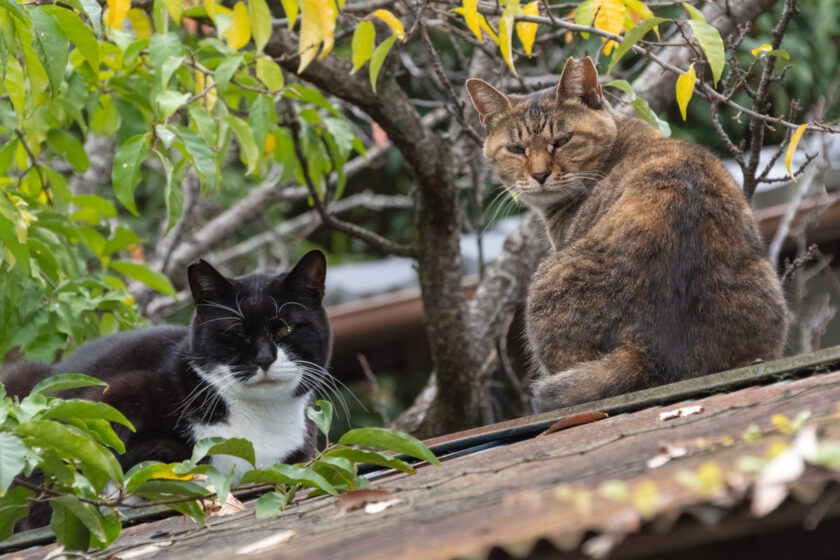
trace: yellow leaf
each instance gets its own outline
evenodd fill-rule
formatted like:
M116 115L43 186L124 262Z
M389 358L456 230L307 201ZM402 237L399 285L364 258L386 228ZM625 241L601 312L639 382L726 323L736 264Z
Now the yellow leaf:
M538 24L527 22L521 22L516 24L516 30L524 49L527 54L532 54L533 45L537 30ZM523 7L521 13L524 15L535 16L539 15L538 1L534 0Z
M151 478L154 479L167 479L174 480L187 481L192 479L194 475L190 474L184 475L179 475L172 472L159 472L154 474Z
M108 12L106 16L106 24L109 28L116 29L122 29L123 23L130 9L131 4L130 0L107 0Z
M128 11L127 16L132 25L138 40L149 39L152 33L151 23L146 12L138 8L133 8Z
M490 25L487 21L483 14L477 14L477 19L480 30L486 33L491 36L494 42L498 43L498 37L496 32ZM458 14L463 16L465 13L464 8L460 7L453 10L453 11Z
M692 96L696 80L696 74L692 63L685 74L679 76L676 82L676 97L684 122L687 117L686 111L688 103Z
M252 34L258 52L262 52L263 48L270 38L272 31L271 14L265 0L248 0L248 10Z
M783 434L791 434L793 430L791 422L785 415L779 414L774 414L771 418L771 423ZM786 156L786 167L788 168L788 172L790 173L789 158ZM787 151L790 155L790 146ZM791 140L791 144L793 144L793 137Z
M204 0L204 5L208 16L215 24L215 11L217 7L214 0Z
M165 0L165 4L169 13L173 20L176 24L180 25L182 11L183 5L183 0Z
M656 508L659 500L659 493L658 488L655 482L651 480L644 480L634 489L632 498L634 506L645 519L649 519L653 517L656 512Z
M323 39L323 34L321 26L321 20L318 12L320 0L303 0L301 22L299 34L299 43L300 61L298 73L302 72L315 57L318 51L318 47Z
M334 33L338 11L334 0L318 0L320 18L323 37L323 45L322 50L318 58L322 59L329 54L332 49L334 42Z
M519 4L519 0L509 0L509 1L502 14L499 25L499 37L498 41L502 55L504 59L514 75L517 75L513 62L512 55L512 36L514 29L514 23L515 17L520 10Z
M378 9L371 14L385 22L396 36L402 41L404 41L404 28L401 22L393 13L388 10L382 9Z
M479 41L483 43L480 24L479 26L477 7L477 0L464 0L462 9L461 10L467 27L472 31Z
M805 130L810 125L807 123L799 126L793 134L786 152L785 161L785 167L790 177L795 181L796 180L791 169L791 162L799 142Z
M620 0L591 0L592 10L596 15L593 24L595 28L615 34L620 34L624 26L625 7ZM604 51L604 55L609 55L614 45L614 41L610 40L605 46ZM606 42L606 37L601 39Z
M298 0L281 0L286 16L288 20L288 27L291 31L294 27L299 9L299 4Z
M232 23L227 32L226 39L228 46L233 49L237 50L243 47L249 42L251 30L250 22L246 5L241 0L234 5Z
M764 44L752 50L751 53L753 56L757 56L759 53L764 52L771 51L773 47L769 44Z
M205 88L214 83L213 76L205 75L203 72L196 70L195 79L195 94L198 95L203 93ZM217 100L217 92L215 87L206 93L203 99L199 99L199 104L205 108L208 111L212 110Z
M269 132L266 136L266 139L264 147L264 155L268 155L274 152L276 145L276 138L274 134Z

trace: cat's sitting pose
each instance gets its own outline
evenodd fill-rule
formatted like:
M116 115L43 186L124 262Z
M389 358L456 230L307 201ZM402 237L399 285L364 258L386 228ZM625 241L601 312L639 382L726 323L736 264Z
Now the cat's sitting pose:
M294 463L310 457L314 449L314 424L305 416L305 408L313 403L313 392L325 382L332 341L329 323L322 305L326 265L323 253L315 250L305 255L292 271L275 276L258 274L226 279L204 260L188 267L189 283L195 304L195 313L190 327L160 326L107 336L80 346L67 361L54 365L32 363L14 364L0 371L0 379L9 394L23 397L42 379L60 373L83 373L105 380L110 386L104 394L101 387L65 391L60 396L104 401L121 411L136 427L134 434L120 425L117 429L126 446L126 453L117 457L124 470L145 459L172 462L190 458L195 441L212 436L248 438L254 445L257 467L267 467L278 462ZM243 460L225 455L214 455L210 463L228 473L235 466L239 475L251 467Z
M557 86L528 95L505 95L481 80L469 79L466 85L488 134L483 153L506 187L543 216L554 252L540 264L530 285L526 316L528 339L540 373L533 387L535 408L542 411L601 398L779 357L785 344L788 319L779 281L767 257L753 216L743 194L720 162L704 148L666 137L643 121L616 113L603 97L593 61L568 59Z

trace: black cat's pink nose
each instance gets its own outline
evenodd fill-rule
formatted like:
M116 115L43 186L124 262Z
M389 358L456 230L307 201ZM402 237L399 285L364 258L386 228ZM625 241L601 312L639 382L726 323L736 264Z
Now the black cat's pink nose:
M531 174L533 178L537 180L540 184L544 184L545 180L547 179L551 172L547 170L546 170L538 172L534 172Z

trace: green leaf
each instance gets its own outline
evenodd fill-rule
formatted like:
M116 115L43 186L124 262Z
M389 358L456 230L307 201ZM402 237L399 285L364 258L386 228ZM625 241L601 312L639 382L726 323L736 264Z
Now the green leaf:
M97 538L92 534L90 540L89 546L92 548L105 548L115 541L122 529L122 524L119 518L116 515L111 514L102 516L101 521L103 531L106 537L103 541Z
M309 407L306 408L306 414L309 419L313 421L321 432L323 434L328 438L333 415L333 410L332 405L329 401L319 400L315 403L319 410Z
M691 28L693 36L700 46L706 56L713 74L715 87L722 74L725 64L725 51L723 42L718 31L712 26L704 21L696 20L692 19L687 22Z
M650 107L648 103L644 98L637 98L631 101L631 105L639 118L657 128L666 136L670 136L671 133L670 126L667 121L660 119Z
M236 470L232 469L229 473L223 473L211 465L204 474L207 476L208 483L215 488L218 499L223 502L227 499L233 480L236 475Z
M216 182L216 163L211 151L205 142L197 133L190 129L179 125L176 129L177 134L183 143L189 157L202 180L209 188L215 188Z
M80 2L93 25L95 31L98 35L102 33L102 27L101 6L97 0L80 0Z
M260 153L265 145L269 125L272 121L271 116L271 110L272 102L270 97L261 93L251 106L250 111L249 120L255 143Z
M79 501L78 499L72 496L58 496L50 499L50 505L61 505L65 510L65 517L69 511L87 528L91 535L95 536L98 540L103 541L107 540L102 524L102 519L101 515L93 505ZM89 543L85 541L85 549Z
M183 93L172 90L164 90L155 97L155 103L160 120L164 121L168 119L182 106L190 99L190 93Z
M60 155L72 165L74 170L78 173L82 173L88 169L89 165L89 161L82 144L74 135L64 130L58 129L51 129L47 135L47 142L51 150Z
M320 475L312 470L292 465L278 464L266 469L256 469L246 472L241 479L242 483L256 482L273 484L300 485L322 489L329 494L338 495L337 489Z
M578 5L575 11L575 24L588 27L591 27L595 18L595 11L590 0L586 0ZM581 32L581 36L585 39L589 39L589 33Z
M0 432L0 497L4 496L11 485L15 477L22 472L26 464L25 458L27 449L26 445L18 438L10 433Z
M216 88L219 94L224 94L232 77L241 64L244 58L243 54L238 54L233 56L227 57L219 64L215 70L215 80Z
M165 61L171 57L178 57L182 52L182 44L177 34L173 32L163 34L157 33L152 35L149 41L149 59L153 67L156 71L160 71Z
M419 440L411 435L387 428L369 427L350 430L341 437L338 443L348 445L362 445L375 447L408 455L425 460L434 465L440 465L439 461L431 451Z
M372 22L365 20L359 23L354 32L352 40L352 57L353 69L351 73L355 73L359 69L370 59L374 49L375 41L375 27Z
M60 27L56 18L45 11L40 7L33 7L29 12L33 28L33 47L47 72L49 82L54 94L58 93L59 87L63 81L68 59L69 42L65 33Z
M0 497L0 542L8 538L12 535L15 523L27 515L29 510L27 499L34 496L34 491L24 487L18 486L8 491L5 495Z
M276 515L282 511L285 506L285 498L282 494L275 492L269 492L260 496L260 497L255 504L254 509L255 515L257 519L262 519Z
M256 460L252 443L246 439L240 438L209 437L200 440L195 444L190 462L193 465L197 465L200 460L209 455L215 455L219 454L235 456L245 460L253 466Z
M636 99L636 96L630 84L627 80L620 79L616 80L612 80L605 85L618 88L626 93L631 96L631 100Z
M403 461L385 453L346 447L337 447L325 453L325 457L341 457L353 462L363 464L370 464L395 469L404 472L412 474L416 472L412 467Z
M705 18L701 11L695 7L687 3L683 2L682 4L684 8L688 11L690 16L693 20L705 22Z
M99 72L99 49L97 39L90 30L73 11L53 5L41 6L42 10L56 18L60 27L82 54L90 67L94 72Z
M26 96L25 81L23 69L15 57L9 57L5 78L2 82L6 92L19 119L23 119L25 111ZM0 0L1 2L8 0Z
M376 84L379 73L387 55L397 38L394 34L377 46L372 55L370 61L369 69L371 85L374 92L376 92Z
M281 90L284 86L284 79L281 68L272 59L265 57L259 57L256 62L256 76L269 90L274 91Z
M664 18L652 17L644 20L640 22L629 31L625 35L618 47L613 52L607 72L609 74L622 57L631 49L633 45L652 29L665 20Z
M257 53L261 53L264 47L270 38L272 33L272 21L271 14L265 0L248 0L248 12L251 28L251 34L257 48Z
M124 260L117 260L111 262L110 266L117 271L158 291L174 298L177 294L169 279L163 274L150 268L149 264L134 261Z
M134 135L120 145L115 156L111 175L113 187L118 200L135 216L139 216L133 197L134 191L141 178L141 165L148 155L149 133Z
M1 8L7 11L16 19L22 23L26 21L25 17L21 9L14 0L0 0L0 8Z
M91 418L87 418L79 421L84 424L84 428L95 440L101 444L112 448L121 454L125 454L125 445L114 430L110 422L101 419Z
M151 500L170 500L178 498L199 498L209 494L204 487L191 482L172 480L157 480L153 479L146 482L136 489L135 495ZM190 517L198 523L203 525L207 519L202 507L195 501L186 501L184 502L167 504L168 507L182 514Z
M47 409L40 415L44 419L58 419L67 420L73 418L85 419L83 418L99 419L117 423L127 427L132 431L136 431L132 424L121 412L109 405L103 402L88 401L80 399L69 399L61 401Z
M28 436L26 442L29 447L41 447L54 448L62 457L77 459L90 469L109 478L121 486L123 479L123 474L117 461L112 453L79 430L50 420L30 420L14 428L13 432L18 435Z
M251 174L256 170L260 156L260 152L255 141L249 124L234 115L226 115L221 119L228 124L235 134L239 143L241 155L247 165L247 169L246 174Z
M96 386L108 387L107 383L99 379L84 374L68 373L66 374L60 374L52 376L40 382L30 391L30 395L41 394L48 394L63 390Z
M81 521L74 515L72 511L68 511L60 502L55 502L50 504L52 508L52 514L50 522L50 528L55 535L58 544L68 550L86 550L90 541L90 532Z
M320 474L334 485L346 484L348 488L353 488L356 475L356 471L352 463L347 459L340 457L332 456L330 457L325 457L313 462L310 468Z

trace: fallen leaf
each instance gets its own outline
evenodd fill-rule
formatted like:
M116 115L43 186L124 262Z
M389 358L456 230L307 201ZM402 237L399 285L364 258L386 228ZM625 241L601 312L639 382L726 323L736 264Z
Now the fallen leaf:
M797 435L791 445L774 457L758 474L753 490L753 500L751 506L751 512L758 517L764 516L776 509L788 495L790 485L802 476L805 470L805 461L814 459L817 452L816 428L813 424L804 427Z
M705 411L703 405L694 405L660 413L659 418L663 421L688 416Z
M537 436L538 437L544 436L564 429L570 427L600 420L608 417L608 414L603 412L586 412L567 417L562 419L551 426Z
M338 515L343 515L349 512L363 507L369 504L373 504L379 502L386 502L393 499L393 492L383 489L369 489L362 489L346 492L336 497L334 504L338 510Z
M688 453L685 447L667 444L660 449L660 453L647 461L647 468L652 469L657 468L662 466L668 462L673 458L679 458L684 456Z
M389 500L379 502L367 503L364 509L365 513L369 514L373 514L378 513L395 505L403 501L403 500L397 498Z
M599 559L607 557L617 545L621 542L622 538L617 535L605 533L591 538L584 542L581 548L582 552L591 558Z
M371 126L372 135L375 143L379 147L383 147L387 144L388 140L387 134L378 123L372 121Z
M283 530L269 537L260 540L235 550L237 555L244 555L262 552L288 542L293 538L296 532L295 530Z

